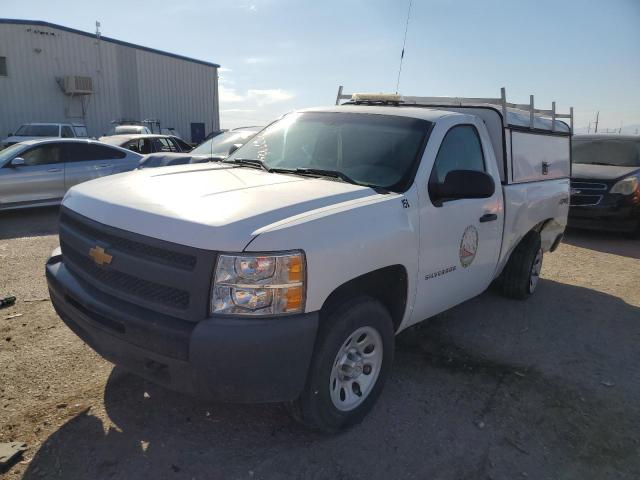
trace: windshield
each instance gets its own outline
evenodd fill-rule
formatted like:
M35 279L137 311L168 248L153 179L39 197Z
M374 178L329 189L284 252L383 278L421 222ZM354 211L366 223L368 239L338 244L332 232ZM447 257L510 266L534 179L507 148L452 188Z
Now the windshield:
M244 144L257 133L254 131L234 131L230 132L225 132L214 137L204 142L189 152L193 155L202 155L223 156L227 155L231 146L235 144Z
M4 165L7 161L11 159L21 150L26 146L23 144L19 143L10 146L0 151L0 166Z
M232 154L228 160L239 159L260 160L268 168L325 170L339 173L361 184L378 186L394 191L406 191L417 166L417 158L429 129L430 122L410 117L371 114L320 112L291 113L265 129L247 144Z
M86 127L82 126L74 126L74 129L76 137L88 137L88 133Z
M27 124L19 127L15 134L17 136L28 136L51 137L59 137L59 125L31 125Z
M593 164L619 166L634 167L640 167L640 140L618 140L614 139L590 140L582 140L574 139L572 142L572 153L573 163L580 164Z

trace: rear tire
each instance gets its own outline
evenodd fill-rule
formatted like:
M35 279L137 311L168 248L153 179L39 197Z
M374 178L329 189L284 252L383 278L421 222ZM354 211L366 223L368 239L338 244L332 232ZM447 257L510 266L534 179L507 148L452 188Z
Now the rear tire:
M505 267L501 276L500 284L504 295L510 298L522 300L530 296L534 292L538 282L543 259L543 252L541 248L541 240L538 232L532 231L527 234L513 251Z
M309 427L327 432L335 432L360 422L373 407L391 370L394 352L394 333L391 315L381 303L369 297L359 297L340 305L329 313L321 326L305 387L300 397L287 407L294 418Z

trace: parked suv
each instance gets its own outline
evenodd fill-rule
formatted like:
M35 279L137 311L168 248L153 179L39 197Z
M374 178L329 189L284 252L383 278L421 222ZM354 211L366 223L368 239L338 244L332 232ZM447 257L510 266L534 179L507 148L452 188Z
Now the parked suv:
M531 295L538 284L544 253L556 249L565 228L569 201L570 128L554 118L539 118L537 112L512 113L506 103L493 107L448 99L410 97L412 104L395 95L359 95L346 105L292 112L270 125L220 163L166 167L161 174L150 168L73 187L63 202L60 220L60 247L47 262L46 272L52 304L64 322L102 356L161 385L211 399L239 402L285 402L300 421L330 432L359 422L372 407L391 371L396 333L479 294L497 279L508 297L523 299Z
M616 231L634 233L640 233L640 137L636 135L626 135L599 134L595 135L575 135L572 141L572 150L573 162L571 188L571 206L569 214L569 225L573 227Z
M0 148L5 148L14 144L29 140L40 139L48 137L73 138L87 138L88 134L85 126L81 124L53 123L31 123L22 125L13 133L9 133L8 137L3 140L0 144Z
M115 173L131 170L137 167L142 156L131 151L90 140L72 139L46 139L44 140L31 140L10 146L0 152L0 210L59 204L67 190L78 183Z

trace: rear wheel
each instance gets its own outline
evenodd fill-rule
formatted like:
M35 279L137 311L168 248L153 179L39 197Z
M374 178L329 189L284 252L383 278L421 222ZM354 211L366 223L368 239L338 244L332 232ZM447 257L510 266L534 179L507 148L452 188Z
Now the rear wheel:
M394 334L391 316L384 306L375 300L367 297L361 297L340 305L328 315L321 329L304 391L298 400L291 405L294 417L308 426L329 432L333 432L360 422L373 406L382 389L392 364L394 347Z
M511 298L518 299L524 299L533 294L538 284L543 260L543 252L541 246L540 236L538 232L532 231L525 236L514 250L502 273L500 284L504 295Z

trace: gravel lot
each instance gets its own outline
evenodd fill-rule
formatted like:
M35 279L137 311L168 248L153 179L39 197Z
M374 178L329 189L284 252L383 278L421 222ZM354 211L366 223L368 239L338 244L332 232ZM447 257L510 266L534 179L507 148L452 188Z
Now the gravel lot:
M293 422L279 405L243 406L205 403L162 389L116 368L93 353L57 318L48 300L43 270L46 257L57 246L56 209L0 214L0 296L17 295L16 306L0 310L0 441L25 441L29 446L23 460L3 475L7 478L117 478L189 479L260 478L593 479L640 479L640 241L611 235L571 231L558 251L545 257L543 279L535 296L526 302L509 301L490 291L399 336L393 374L372 414L360 425L341 435L323 436L306 431Z

